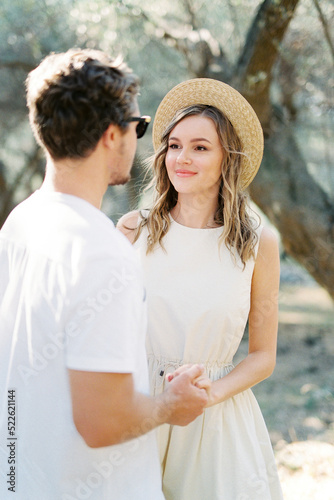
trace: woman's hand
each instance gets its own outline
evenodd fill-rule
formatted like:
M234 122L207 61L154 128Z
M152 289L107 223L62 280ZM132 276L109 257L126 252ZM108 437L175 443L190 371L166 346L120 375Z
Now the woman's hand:
M206 407L212 406L214 404L212 394L212 383L205 371L202 375L193 380L193 384L197 387L201 389L205 389L209 398ZM172 373L166 374L166 380L170 383L173 379L189 369L193 365L189 364L185 364L180 367Z

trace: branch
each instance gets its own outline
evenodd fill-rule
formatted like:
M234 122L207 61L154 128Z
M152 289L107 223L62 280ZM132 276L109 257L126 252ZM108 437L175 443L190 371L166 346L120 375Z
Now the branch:
M192 24L192 29L186 28L184 22L180 23L180 29L169 29L162 23L158 22L140 7L136 7L134 15L132 11L133 7L130 2L125 3L128 10L127 15L136 17L140 16L144 21L148 22L157 29L155 36L161 40L166 40L170 45L184 56L187 64L189 73L194 77L210 77L219 79L221 74L230 75L230 66L220 45L212 36L208 30L204 29L198 29L198 25L195 8L192 0L182 0L185 10L189 16Z
M299 0L264 0L256 16L248 33L243 52L238 60L236 71L236 78L234 84L249 101L257 113L265 131L269 132L269 125L271 114L271 110L269 92L271 81L271 73L279 52L281 43L291 20Z
M334 61L334 45L329 31L328 24L322 11L318 0L313 0L313 2L318 12L320 20L321 23L324 31L324 34L329 46L331 54L333 58L333 63Z
M194 30L198 30L200 27L197 22L197 18L193 4L192 0L183 0L184 6L190 17L190 21L192 26Z
M36 64L34 63L30 63L23 61L18 60L16 61L12 61L0 60L0 68L19 69L21 69L28 73L29 72L33 70L36 66Z
M236 52L239 52L241 49L241 33L239 20L236 11L234 4L233 6L231 0L227 0L227 4L230 14L231 20L233 24L234 28L235 36Z
M121 2L122 6L127 8L126 16L129 17L133 18L134 20L138 20L138 17L143 19L143 20L148 22L158 29L163 29L165 32L165 29L160 26L153 18L149 16L147 12L141 7L136 5L136 6L130 3L132 2ZM134 11L136 12L134 15Z

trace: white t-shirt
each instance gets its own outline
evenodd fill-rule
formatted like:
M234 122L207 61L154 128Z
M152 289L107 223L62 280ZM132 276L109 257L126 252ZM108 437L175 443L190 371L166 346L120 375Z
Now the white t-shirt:
M38 191L12 211L0 233L0 389L1 393L0 424L0 498L23 500L162 500L160 470L154 432L120 445L94 449L89 448L76 430L73 421L67 368L80 370L123 373L133 373L137 392L148 393L148 376L144 342L146 327L146 312L145 293L135 253L126 238L116 230L112 222L100 211L84 200L70 195Z

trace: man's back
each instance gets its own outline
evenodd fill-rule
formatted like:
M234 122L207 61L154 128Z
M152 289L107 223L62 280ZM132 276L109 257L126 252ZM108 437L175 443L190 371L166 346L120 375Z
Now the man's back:
M0 500L12 498L13 491L17 500L67 500L80 499L101 500L162 500L160 470L154 436L149 431L162 424L187 425L203 412L208 400L209 378L201 379L202 388L194 385L205 369L199 365L187 366L170 383L164 392L153 397L148 396L148 378L145 348L145 294L134 250L99 209L108 186L126 183L129 179L138 140L144 133L151 118L139 115L137 78L120 59L113 59L102 51L71 49L64 53L48 55L29 75L26 82L30 124L36 139L46 153L46 171L41 189L13 211L0 233Z
M116 230L107 217L86 201L70 195L39 191L14 210L0 233L0 324L1 444L1 498L10 498L14 487L16 498L24 500L88 498L92 499L115 498L158 499L160 494L159 471L154 439L151 434L126 444L98 449L89 449L73 425L71 400L67 369L107 372L133 373L138 391L147 392L147 372L144 349L145 316L144 293L131 247ZM152 471L150 484L143 485L142 478L148 470ZM124 470L132 482L125 480Z

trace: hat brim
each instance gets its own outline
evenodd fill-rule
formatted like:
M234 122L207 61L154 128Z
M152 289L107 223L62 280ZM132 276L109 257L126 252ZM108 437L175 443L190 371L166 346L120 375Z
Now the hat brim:
M169 91L160 103L156 113L153 125L153 144L155 151L160 147L163 134L175 115L177 111L192 105L201 104L213 106L223 112L233 125L241 142L243 155L242 158L242 188L245 189L251 182L254 178L260 166L263 155L263 147L264 143L262 127L254 110L245 98L237 91L230 86L220 81L206 78L198 78L182 82Z

